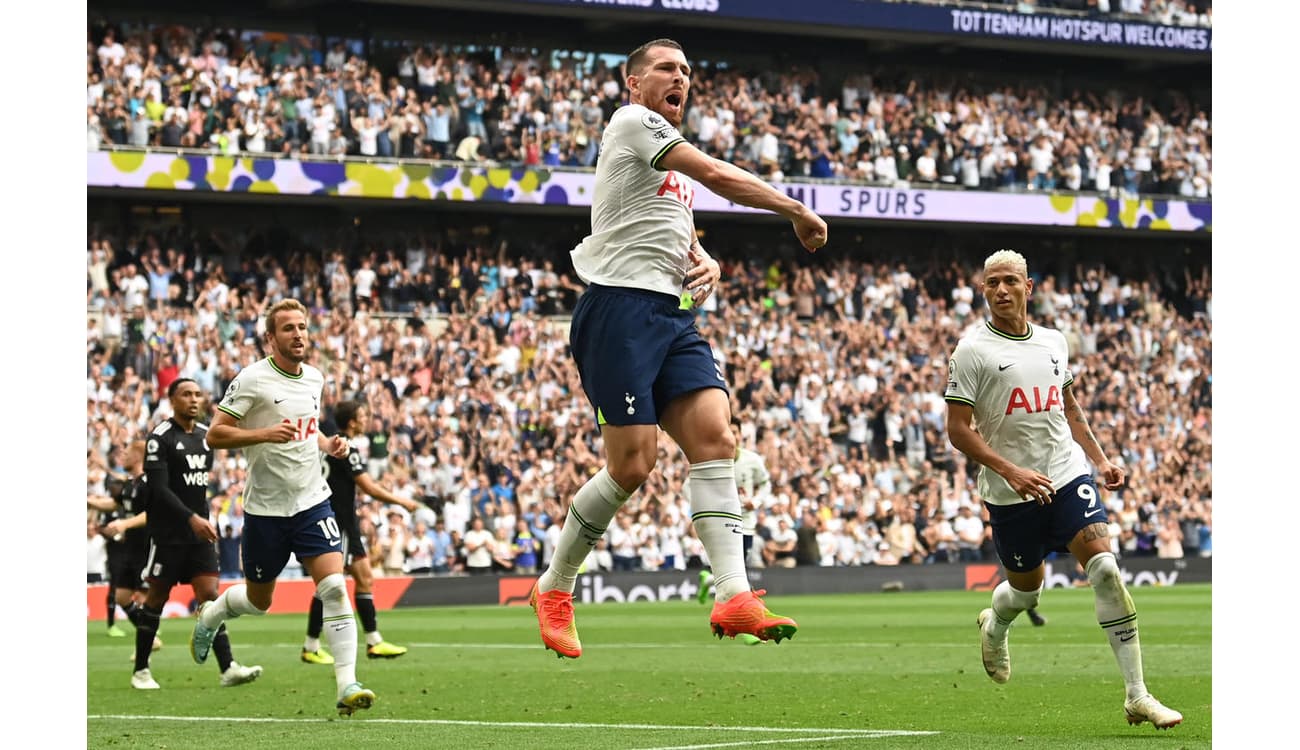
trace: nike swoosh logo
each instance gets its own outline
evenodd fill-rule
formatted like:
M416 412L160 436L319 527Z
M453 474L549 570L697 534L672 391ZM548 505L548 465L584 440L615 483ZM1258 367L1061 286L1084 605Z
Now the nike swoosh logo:
M283 398L274 400L274 404L279 404L284 401L285 401L287 397Z
M1014 366L1014 362L1010 364L1004 365L999 366L998 369L999 371L1003 371L1009 368L1010 367Z
M1135 634L1131 634L1126 637L1124 636L1120 636L1120 640L1123 642L1126 642L1133 639L1137 635Z
M1097 508L1093 510L1086 512L1083 514L1085 518L1090 517L1099 513L1103 512L1104 508Z

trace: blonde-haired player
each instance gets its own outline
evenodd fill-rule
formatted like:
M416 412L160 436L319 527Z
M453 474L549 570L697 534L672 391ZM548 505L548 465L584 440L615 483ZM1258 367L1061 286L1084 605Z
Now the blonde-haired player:
M1122 579L1108 538L1107 511L1092 476L1092 466L1101 474L1106 488L1114 491L1124 486L1125 470L1110 461L1090 429L1085 413L1075 397L1065 337L1058 331L1029 323L1026 303L1033 288L1024 256L1012 250L999 250L985 260L983 290L991 318L961 338L952 355L945 397L948 406L947 433L953 445L981 465L978 478L979 492L989 512L992 536L1007 578L994 589L991 606L980 613L981 655L987 674L998 684L1011 679L1007 630L1017 615L1038 605L1044 579L1044 557L1049 551L1064 547L1083 565L1094 593L1096 618L1108 639L1126 685L1125 715L1130 725L1149 721L1161 730L1180 724L1183 715L1162 704L1147 691L1143 674L1136 609Z

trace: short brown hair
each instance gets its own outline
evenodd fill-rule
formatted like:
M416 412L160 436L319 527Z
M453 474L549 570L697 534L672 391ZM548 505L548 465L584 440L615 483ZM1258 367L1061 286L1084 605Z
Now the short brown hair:
M302 313L305 319L307 316L307 309L302 303L295 299L289 298L276 303L267 310L266 317L266 329L267 333L272 333L275 329L275 318L278 313L286 311L296 311Z
M335 422L340 432L346 432L347 425L351 423L357 416L363 405L355 400L346 400L338 403L335 407Z
M684 51L679 43L674 40L666 38L660 38L645 43L639 46L628 55L626 67L626 75L636 74L644 66L646 57L650 49L656 47L666 47Z

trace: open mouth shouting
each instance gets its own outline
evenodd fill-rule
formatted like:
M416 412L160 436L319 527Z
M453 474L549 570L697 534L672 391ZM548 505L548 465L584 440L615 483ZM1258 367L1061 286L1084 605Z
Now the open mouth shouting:
M682 117L682 105L684 101L684 93L679 91L669 92L665 97L665 107L667 111L664 114L668 116L670 120L679 123Z

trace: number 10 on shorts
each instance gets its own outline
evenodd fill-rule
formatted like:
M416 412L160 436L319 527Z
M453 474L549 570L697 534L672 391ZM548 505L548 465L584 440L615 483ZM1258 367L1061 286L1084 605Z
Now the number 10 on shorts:
M316 522L319 527L331 546L337 546L341 541L341 534L335 517L331 516Z

